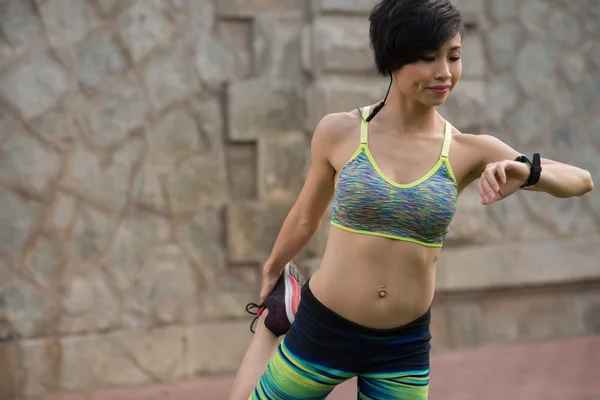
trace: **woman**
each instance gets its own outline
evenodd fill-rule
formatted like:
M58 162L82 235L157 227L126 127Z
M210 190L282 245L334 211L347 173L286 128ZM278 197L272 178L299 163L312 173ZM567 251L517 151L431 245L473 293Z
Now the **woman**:
M594 187L590 174L585 170L535 156L531 160L492 136L463 134L454 128L435 110L442 105L461 77L461 15L449 0L381 0L372 11L370 35L378 71L393 79L385 99L376 106L325 116L315 130L311 146L312 164L299 198L287 217L264 269L261 303L269 311L260 316L257 332L244 359L230 399L323 399L335 386L357 375L359 399L427 399L429 382L430 308L434 294L435 268L446 233L455 212L458 193L478 178L483 206L498 201L521 189L539 191L561 198L583 195ZM302 288L302 297L293 323L295 303L293 294L301 282L293 278L293 266L287 263L309 242L332 200L332 225L320 268ZM279 344L278 336L284 333L286 338Z

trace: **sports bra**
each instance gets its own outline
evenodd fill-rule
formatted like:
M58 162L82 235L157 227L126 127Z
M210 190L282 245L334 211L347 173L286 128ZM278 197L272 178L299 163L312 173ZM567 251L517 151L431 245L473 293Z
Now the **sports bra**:
M377 165L368 147L368 123L364 120L369 114L369 107L365 107L363 111L359 146L352 158L340 169L336 181L332 206L332 215L331 224L336 227L353 233L372 235L411 242L430 247L442 247L448 229L456 211L458 191L458 187L448 159L449 150L452 136L452 126L446 120L443 146L439 159L429 172L416 181L408 184L398 184L386 177Z

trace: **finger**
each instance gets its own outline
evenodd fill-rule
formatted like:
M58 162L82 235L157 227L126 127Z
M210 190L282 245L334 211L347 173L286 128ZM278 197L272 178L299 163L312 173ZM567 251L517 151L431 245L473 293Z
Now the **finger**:
M496 174L499 178L501 183L505 184L507 180L506 171L506 165L504 164L498 164L496 168Z
M480 179L480 194L482 197L486 205L493 197L495 192L494 192L489 183L484 173Z
M493 166L493 167L486 169L484 172L485 177L493 191L492 195L496 193L500 188L496 175L496 166Z

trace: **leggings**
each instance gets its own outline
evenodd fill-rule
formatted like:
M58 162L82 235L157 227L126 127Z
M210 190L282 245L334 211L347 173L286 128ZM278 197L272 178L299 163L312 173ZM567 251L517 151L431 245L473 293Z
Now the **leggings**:
M323 400L339 384L353 377L358 377L357 399L362 400L426 400L428 396L429 381L430 323L430 310L416 320L397 328L387 329L373 329L359 325L344 318L330 310L313 295L307 282L302 289L302 297L295 320L248 400Z

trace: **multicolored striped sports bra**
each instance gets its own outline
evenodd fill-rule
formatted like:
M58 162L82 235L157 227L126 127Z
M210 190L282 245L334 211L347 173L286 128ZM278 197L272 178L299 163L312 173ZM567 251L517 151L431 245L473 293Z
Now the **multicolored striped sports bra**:
M369 114L369 106L363 110L363 119L361 126L360 144L354 155L340 170L336 182L332 207L333 211L331 225L355 233L372 235L411 242L430 247L442 247L447 232L456 210L458 193L458 187L448 159L452 135L452 127L447 121L445 127L444 140L439 160L427 174L413 183L397 184L384 175L377 165L368 147L368 123L364 120Z

